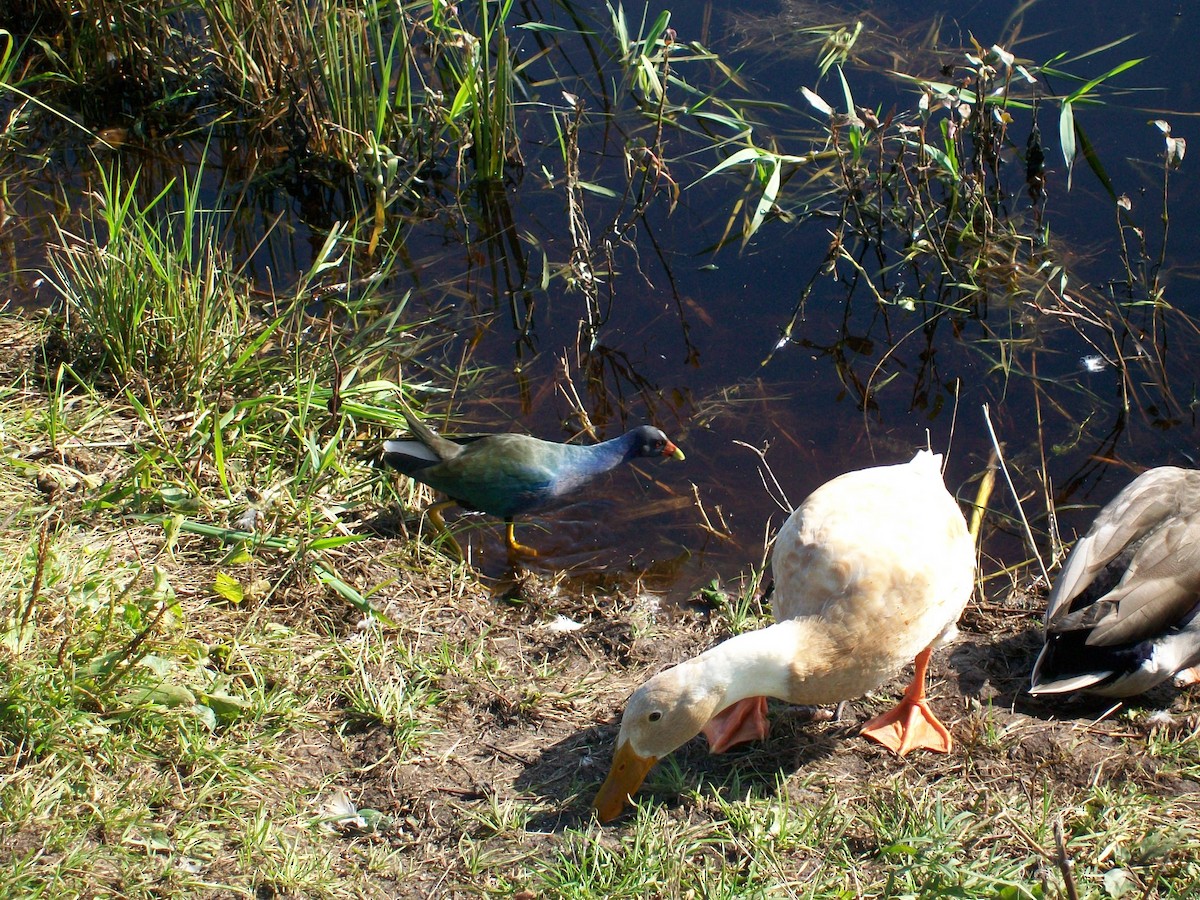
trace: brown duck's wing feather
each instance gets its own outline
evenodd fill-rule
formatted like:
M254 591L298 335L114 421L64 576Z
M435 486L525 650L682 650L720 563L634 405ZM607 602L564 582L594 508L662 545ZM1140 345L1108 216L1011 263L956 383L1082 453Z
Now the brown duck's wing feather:
M1200 471L1164 467L1144 472L1101 511L1086 536L1077 543L1052 592L1046 618L1048 630L1059 632L1091 628L1088 645L1111 645L1144 639L1164 632L1189 614L1200 597ZM1120 565L1120 556L1128 556L1119 582L1108 592L1071 611L1071 602L1085 592L1110 564Z
M1166 518L1184 508L1200 508L1200 472L1172 467L1160 467L1145 472L1128 485L1099 512L1086 535L1077 542L1055 582L1048 604L1045 619L1047 626L1066 615L1072 600L1085 591L1111 562L1150 533ZM1181 503L1182 494L1196 499Z
M1088 645L1111 645L1138 640L1162 633L1179 624L1200 602L1200 512L1180 519L1172 519L1146 538L1131 559L1124 578L1107 597L1115 604L1113 611L1094 627L1087 641Z

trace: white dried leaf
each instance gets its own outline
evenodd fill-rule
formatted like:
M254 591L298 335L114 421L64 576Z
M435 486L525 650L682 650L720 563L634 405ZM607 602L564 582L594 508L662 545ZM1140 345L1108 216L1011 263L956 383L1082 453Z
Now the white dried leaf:
M802 94L815 109L827 116L832 116L835 110L815 92L806 87L801 87Z
M1166 142L1166 155L1168 164L1173 168L1178 167L1183 161L1186 151L1186 140L1183 138L1171 137L1167 137Z

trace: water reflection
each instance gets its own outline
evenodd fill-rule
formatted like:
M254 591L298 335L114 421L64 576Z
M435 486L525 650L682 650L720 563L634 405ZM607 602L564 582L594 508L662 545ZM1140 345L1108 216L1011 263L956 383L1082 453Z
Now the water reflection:
M778 209L743 246L730 231L730 210L754 197L733 174L697 181L718 160L701 125L665 134L666 160L648 159L656 127L616 72L585 13L573 5L523 3L527 16L574 32L526 34L525 166L511 180L458 196L450 172L417 172L388 206L380 243L398 256L387 293L421 317L436 313L448 332L444 343L420 359L396 352L396 365L452 386L443 410L459 431L520 429L547 439L600 440L645 420L663 427L689 454L684 466L615 474L571 502L532 520L529 540L543 550L535 566L587 576L634 575L677 600L718 574L732 578L761 561L763 541L781 518L772 478L793 504L822 482L850 468L902 460L927 442L949 453L948 485L965 499L992 452L979 410L986 401L1029 516L1043 533L1073 534L1137 469L1189 461L1197 440L1195 416L1197 331L1176 268L1160 265L1156 199L1162 190L1161 136L1149 133L1141 94L1086 111L1087 125L1116 189L1133 197L1133 216L1119 216L1108 193L1079 168L1069 194L1044 108L1048 241L1042 264L1061 267L1063 299L1108 296L1131 304L1056 306L1030 286L1047 275L988 256L997 275L981 275L982 290L962 292L948 270L918 267L847 229L845 210L830 198L804 195L800 167L784 185ZM184 138L167 152L126 142L119 150L60 149L13 191L0 239L15 296L37 302L33 286L51 214L70 228L94 185L96 167L119 158L147 201L183 170L201 168L212 203L232 210L228 233L247 274L265 290L305 272L333 224L374 214L374 194L348 171L314 171L298 125L287 147L260 147L234 128L218 129L212 142ZM959 64L968 33L1036 59L1098 46L1136 26L1144 30L1121 49L1122 58L1152 54L1134 83L1169 88L1154 104L1194 112L1193 88L1173 76L1190 58L1196 10L1144 3L1132 23L1123 4L1079 1L1070 14L1024 3L1019 18L981 3L966 9L927 2L871 12L850 71L858 104L886 115L914 107L913 93L886 74L893 69L928 74ZM803 154L821 132L810 115L772 110L766 102L804 108L799 86L819 86L815 58L798 26L854 19L850 13L786 3L777 17L709 3L670 3L681 42L702 23L727 64L759 93L762 142ZM1171 258L1190 268L1200 256L1200 226L1176 200L1196 192L1186 163L1171 183ZM998 561L1026 558L1012 499L997 490L986 548ZM463 539L486 575L503 578L506 564L497 522L462 517ZM560 97L565 86L587 106L578 130L580 191L569 194L566 162L548 106L563 120L579 110ZM572 211L591 227L586 247L595 296L565 276L581 242L571 234ZM1021 186L995 198L1014 230L1041 231ZM1032 116L1015 125L993 155L1014 160L1032 126ZM486 379L461 392L452 375L466 364L487 369ZM1121 235L1140 270L1127 274L1119 262ZM1134 285L1162 280L1164 296L1137 295ZM919 237L922 222L879 223ZM844 250L859 267L829 270ZM1107 361L1100 372L1078 365L1090 355ZM359 265L368 271L378 258L364 252ZM1046 496L1061 507L1053 522Z

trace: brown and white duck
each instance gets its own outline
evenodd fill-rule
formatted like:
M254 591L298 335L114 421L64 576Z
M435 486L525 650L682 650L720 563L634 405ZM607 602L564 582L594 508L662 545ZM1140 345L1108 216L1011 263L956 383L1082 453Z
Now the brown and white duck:
M1140 474L1098 513L1088 532L1076 542L1052 589L1045 617L1045 642L1033 670L1030 693L1053 694L1083 691L1120 698L1139 694L1176 675L1181 684L1197 680L1189 668L1200 664L1200 470L1161 466Z
M624 712L611 769L593 804L602 822L616 817L655 763L703 730L714 752L767 736L766 696L798 704L825 704L858 697L880 686L910 660L916 659L915 676L897 707L867 723L862 732L901 754L920 747L948 753L953 741L925 701L925 674L932 648L956 635L955 623L972 593L975 569L974 546L960 507L942 483L939 455L921 451L910 463L859 470L836 477L813 492L785 523L775 539L771 562L775 587L772 605L777 624L736 636L650 679L631 696Z

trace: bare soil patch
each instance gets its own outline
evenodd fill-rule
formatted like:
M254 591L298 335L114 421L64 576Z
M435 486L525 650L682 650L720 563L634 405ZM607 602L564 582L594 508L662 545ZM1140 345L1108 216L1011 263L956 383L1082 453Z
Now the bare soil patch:
M480 878L463 869L463 841L495 842L497 810L525 806L535 810L523 827L523 847L552 846L564 829L586 827L592 816L589 801L606 773L624 700L647 677L723 639L719 623L699 610L655 610L652 599L618 587L607 591L526 573L502 596L489 596L483 585L442 606L428 597L397 597L388 610L402 624L396 639L424 641L429 631L464 642L482 639L481 651L490 658L488 675L468 671L445 678L446 701L430 712L437 732L426 739L417 755L401 760L380 760L387 736L368 730L343 748L351 765L339 779L361 805L381 810L398 824L376 839L407 844L413 869L404 886L414 896L481 888ZM710 755L700 737L675 753L666 774L661 763L641 793L690 817L705 814L672 780L681 774L685 788L722 784L726 799L776 794L782 783L795 804L860 795L870 786L891 783L906 791L947 778L960 778L980 791L1073 790L1107 780L1132 781L1147 792L1173 802L1196 804L1200 785L1170 762L1145 753L1149 713L1166 712L1179 728L1195 727L1195 699L1166 687L1127 709L1105 700L1032 698L1023 691L1040 643L1036 599L1015 595L999 604L972 604L962 618L960 640L936 653L931 678L931 700L956 737L955 750L945 757L924 753L901 759L857 735L862 722L886 708L903 689L908 673L901 673L877 695L846 704L840 720L814 721L810 711L771 701L772 737L762 744L719 756ZM583 626L558 632L549 625L562 615Z

